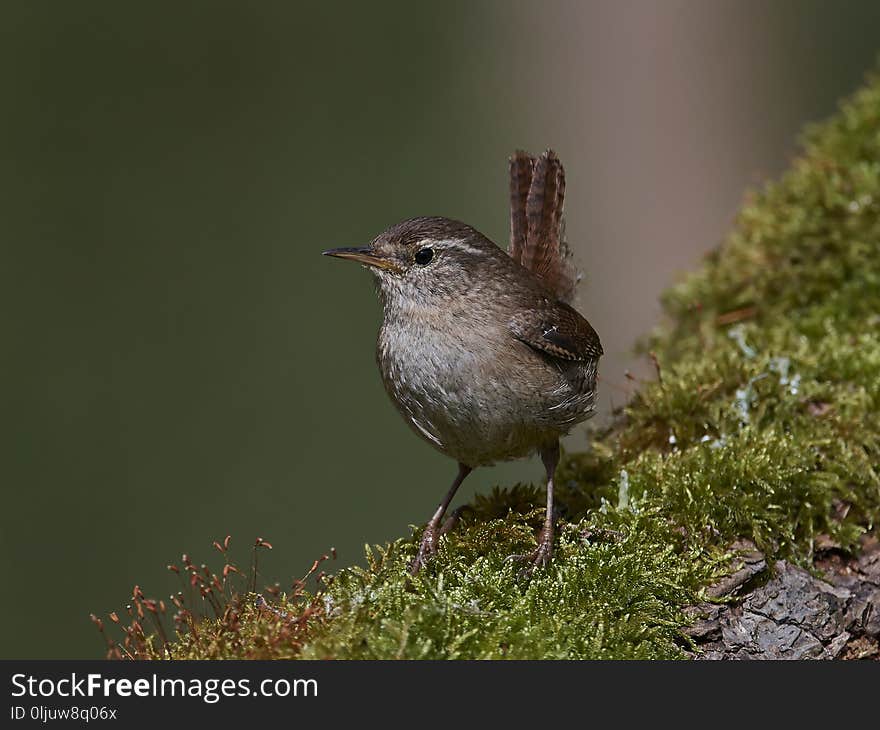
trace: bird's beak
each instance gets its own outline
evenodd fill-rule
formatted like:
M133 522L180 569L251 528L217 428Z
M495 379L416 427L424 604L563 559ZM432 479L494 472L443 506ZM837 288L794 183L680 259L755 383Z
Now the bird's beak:
M368 247L345 247L330 249L322 252L323 255L352 260L356 261L365 265L390 271L397 274L401 273L401 269L391 260L378 254L372 249Z

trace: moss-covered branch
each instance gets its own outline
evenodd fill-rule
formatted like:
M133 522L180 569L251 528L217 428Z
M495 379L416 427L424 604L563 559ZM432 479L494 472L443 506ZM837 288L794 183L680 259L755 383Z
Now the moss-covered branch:
M699 269L663 297L670 323L649 340L662 377L644 386L611 431L597 436L588 453L567 455L559 478L563 518L554 562L528 582L521 580L507 556L529 550L542 515L539 491L523 485L479 498L443 542L435 562L414 579L405 571L417 544L411 536L369 550L367 567L342 569L314 601L300 593L269 611L243 599L234 610L235 630L222 621L202 622L198 635L186 631L170 648L171 656L241 656L367 658L665 658L682 656L684 607L692 603L727 564L727 549L736 538L749 538L768 556L810 565L817 535L847 551L880 515L880 163L880 82L875 78L843 105L835 118L806 132L803 153L785 176L748 199L729 238ZM292 624L308 605L308 616Z

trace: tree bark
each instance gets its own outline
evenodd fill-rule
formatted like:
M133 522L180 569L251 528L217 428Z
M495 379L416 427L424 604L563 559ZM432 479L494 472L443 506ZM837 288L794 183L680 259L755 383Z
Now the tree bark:
M880 543L875 536L865 536L858 557L843 556L832 545L820 553L814 567L822 579L786 561L777 561L770 571L761 553L742 543L735 570L708 590L707 595L714 599L736 597L728 604L704 602L686 610L695 620L686 632L695 645L691 655L697 659L880 659Z

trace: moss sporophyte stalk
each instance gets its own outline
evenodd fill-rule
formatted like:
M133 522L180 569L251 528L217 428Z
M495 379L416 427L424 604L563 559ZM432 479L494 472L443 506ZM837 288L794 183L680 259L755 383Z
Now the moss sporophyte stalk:
M135 654L154 657L401 658L681 658L685 608L727 567L729 547L737 539L749 539L770 559L784 558L809 567L817 537L850 551L880 516L880 81L875 75L828 121L805 131L802 153L783 177L748 197L727 240L698 269L663 295L668 322L648 339L661 377L643 384L613 427L595 435L586 452L564 455L556 482L561 517L554 561L525 582L507 556L531 550L544 514L539 486L519 485L476 498L441 542L436 560L415 577L406 572L418 545L419 534L367 549L365 566L345 568L315 584L313 576L256 604L253 595L225 593L210 618L181 623L166 643L144 623Z

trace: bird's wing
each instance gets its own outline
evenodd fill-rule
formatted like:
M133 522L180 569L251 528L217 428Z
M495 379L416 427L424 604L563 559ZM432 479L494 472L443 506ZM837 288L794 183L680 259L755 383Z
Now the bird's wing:
M511 221L511 237L509 252L513 259L536 275L550 292L560 301L571 302L579 278L570 258L570 252L565 241L563 209L565 189L565 175L563 165L554 151L548 149L537 159L519 150L510 160Z
M520 309L511 319L508 326L513 336L535 349L562 360L575 361L596 360L604 353L598 335L586 319L570 306L562 302L544 299L538 307Z

